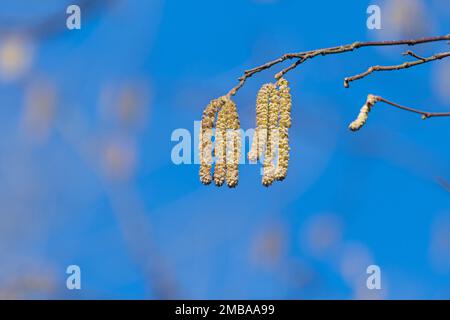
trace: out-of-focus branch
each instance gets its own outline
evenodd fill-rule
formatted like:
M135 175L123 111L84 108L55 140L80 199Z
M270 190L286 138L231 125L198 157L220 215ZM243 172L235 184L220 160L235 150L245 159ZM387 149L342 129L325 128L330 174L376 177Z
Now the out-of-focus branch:
M56 12L50 14L42 20L32 23L19 25L16 21L11 21L11 18L7 19L0 17L0 36L14 33L23 34L29 37L34 38L41 39L55 36L68 30L65 26L65 19L67 18L66 9L69 5L74 4L71 2L67 2ZM119 1L120 0L80 0L75 4L81 7L83 23L90 18L103 9L107 8Z
M441 177L437 177L436 179L439 185L444 189L449 192L450 192L450 182L449 182L443 178Z

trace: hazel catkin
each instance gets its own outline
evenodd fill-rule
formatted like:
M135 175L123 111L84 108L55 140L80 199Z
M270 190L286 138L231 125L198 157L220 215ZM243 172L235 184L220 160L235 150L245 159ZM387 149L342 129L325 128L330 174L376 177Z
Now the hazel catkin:
M262 183L266 187L271 185L276 180L282 180L286 177L289 159L289 138L288 131L291 126L291 116L292 100L288 81L281 77L277 82L263 85L257 94L256 109L256 127L252 144L248 157L252 162L263 158ZM242 140L239 117L236 104L232 101L229 95L211 101L205 109L202 116L199 147L200 151L200 179L202 183L209 184L214 180L215 185L221 186L226 182L229 188L237 187L239 176L239 163L241 155ZM213 158L215 156L215 163L213 175L211 173ZM212 142L214 127L215 131L214 149ZM376 103L369 99L367 104L371 106Z
M228 187L233 188L237 186L238 182L238 170L239 162L241 154L241 144L240 123L236 105L231 99L229 99L225 104L224 108L226 108L228 113L227 122L227 148L226 155L227 153L226 164L226 180Z
M226 143L227 121L228 113L226 99L221 105L217 118L216 126L215 139L214 152L216 159L214 170L214 182L216 186L221 186L224 184L226 176Z
M271 84L269 87L269 106L268 111L267 136L267 141L263 165L263 173L262 184L265 186L270 186L274 182L275 178L275 156L277 151L278 141L278 137L277 130L279 115L279 108L280 98L279 93L275 85Z
M199 176L202 183L206 185L210 184L212 179L211 174L211 170L213 161L212 156L212 138L215 119L217 114L218 110L223 102L221 99L217 99L210 102L203 112L201 123L201 127L199 141L199 151L200 165Z
M360 112L355 120L349 125L349 129L353 131L357 131L361 129L364 126L368 119L369 114L372 108L376 103L378 101L376 96L369 94L367 98L366 102L362 108L361 107Z
M260 89L257 95L256 106L256 126L250 151L248 154L249 161L256 161L263 156L266 145L267 139L268 121L269 99L269 95L271 84L264 84Z
M277 83L278 88L279 92L279 113L278 144L278 158L277 165L275 173L275 178L280 181L285 179L287 174L289 159L290 155L289 154L290 151L288 131L291 126L291 118L292 100L288 81L284 78L280 78Z

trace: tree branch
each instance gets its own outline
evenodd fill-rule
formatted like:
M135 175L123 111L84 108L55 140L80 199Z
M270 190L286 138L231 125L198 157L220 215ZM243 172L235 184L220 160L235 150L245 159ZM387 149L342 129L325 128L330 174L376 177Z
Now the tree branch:
M412 67L423 64L433 61L439 60L450 56L450 52L447 52L436 54L430 57L426 58L421 57L415 54L411 51L408 51L403 54L406 55L410 55L414 57L419 60L408 62L404 62L403 64L391 66L372 66L366 71L362 73L344 79L344 87L348 88L350 82L358 80L364 78L369 75L375 72L382 71L390 71L406 69Z
M409 55L416 58L417 59L421 60L425 60L426 58L423 57L416 54L412 51L409 50L403 53L404 56Z
M434 117L446 117L450 116L450 112L443 113L431 112L421 110L403 106L379 96L369 94L365 103L361 109L356 119L350 123L349 128L352 131L359 131L366 123L368 119L369 115L371 111L378 102L382 102L389 105L402 110L422 115L423 120Z
M255 68L245 71L243 76L238 79L239 83L227 93L228 97L234 96L244 85L247 79L257 73L271 68L276 65L291 59L297 59L296 62L276 75L277 78L279 78L288 72L294 69L301 64L308 60L320 55L322 56L343 53L353 51L360 48L378 46L389 46L406 45L411 46L426 43L450 40L450 34L447 35L407 40L385 41L376 41L360 42L327 48L302 52L285 54L277 59L274 60Z
M288 130L291 126L291 119L290 115L292 103L289 84L283 76L308 60L316 57L353 51L362 47L379 46L414 45L433 42L450 40L450 34L447 35L409 40L385 41L355 42L350 44L328 48L295 53L287 53L274 60L252 69L246 70L239 79L239 83L229 91L226 95L211 101L204 111L202 121L204 130L214 127L215 118L218 111L219 113L216 125L220 122L220 116L224 112L226 104L211 111L215 105L220 104L220 100L234 104L231 99L245 84L247 79L258 73L288 60L296 60L292 64L275 75L276 83L264 84L257 95L256 118L256 135L248 157L251 161L257 158L255 150L265 150L263 165L263 172L262 185L267 186L276 180L282 180L286 175L289 159L289 137ZM349 130L358 131L366 124L370 113L374 106L380 102L402 110L421 115L423 120L434 117L450 117L450 112L430 112L403 106L379 96L369 94L365 103L360 110L355 120L350 123ZM422 57L409 50L403 53L412 57L417 60L394 66L372 66L365 72L345 79L345 86L348 87L349 82L363 78L376 71L400 70L437 60L450 56L450 52L443 52L427 58ZM201 165L199 173L201 182L208 184L211 180L211 174L212 166ZM223 167L216 163L214 170L214 177L218 173L223 176ZM279 179L277 175L279 164L283 162L283 178ZM205 143L201 143L200 150L200 157L206 157L204 153ZM272 138L272 129L277 129L277 139ZM232 169L233 179L237 176L237 167ZM211 144L211 135L205 142L209 147ZM207 157L211 157L211 146L207 151ZM228 184L229 169L226 168L226 179ZM279 132L283 140L277 142ZM275 156L273 150L282 152ZM236 111L235 119L239 119ZM215 183L219 186L223 184Z
M426 119L434 117L448 117L450 116L450 112L430 112L412 108L400 105L396 103L386 99L380 96L374 96L374 98L378 103L378 101L406 111L422 115L422 119Z

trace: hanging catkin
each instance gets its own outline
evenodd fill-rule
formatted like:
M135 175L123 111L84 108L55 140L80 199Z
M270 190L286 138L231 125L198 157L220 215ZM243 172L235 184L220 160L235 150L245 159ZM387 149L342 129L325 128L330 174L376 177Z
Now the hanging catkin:
M199 176L202 183L206 185L210 184L212 179L211 174L211 170L213 161L212 156L212 138L215 119L219 108L222 103L222 99L217 99L210 102L203 112L201 123L201 127L199 141L199 151L200 165Z
M265 186L270 186L274 182L275 178L275 157L277 152L278 140L277 128L278 124L279 112L279 104L280 100L279 93L275 85L271 84L269 87L269 108L268 112L267 137L267 142L264 159L263 168L263 173L262 184Z
M266 146L267 138L268 121L269 103L269 93L271 84L264 84L259 91L257 96L256 105L256 126L253 138L252 146L248 155L249 160L256 161L262 157Z
M360 112L355 120L349 125L349 129L353 131L357 131L361 129L365 124L367 121L370 112L372 108L376 103L378 101L376 96L369 94L366 101L365 105L361 108Z
M285 179L287 174L289 159L289 153L290 149L288 131L291 126L291 116L292 100L288 81L284 78L280 78L277 83L278 88L279 92L279 124L278 137L279 141L278 148L278 158L277 165L275 173L275 178L280 181Z
M226 143L227 122L228 112L227 107L229 106L226 99L222 102L217 118L216 126L215 143L214 152L216 159L214 170L214 182L216 186L222 186L225 181L226 175Z
M226 175L226 179L228 187L233 188L237 186L238 182L238 167L241 154L241 144L240 123L236 105L230 98L226 103L224 108L226 108L228 113L227 124L227 144Z

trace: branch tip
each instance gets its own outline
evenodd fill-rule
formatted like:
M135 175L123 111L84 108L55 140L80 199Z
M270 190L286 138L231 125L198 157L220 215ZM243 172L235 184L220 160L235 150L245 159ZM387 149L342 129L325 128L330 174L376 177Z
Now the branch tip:
M229 92L236 94L244 85L247 79L257 73L268 69L287 60L297 58L296 63L277 74L276 77L278 79L291 70L295 69L300 64L309 59L311 59L320 55L323 56L332 54L336 54L348 52L364 47L385 46L393 46L406 45L411 46L417 44L422 44L426 43L450 40L450 34L447 35L406 40L384 41L377 41L361 42L357 41L350 44L301 52L284 54L278 58L255 68L244 71L244 75L239 78L239 83ZM348 82L353 81L351 78Z

